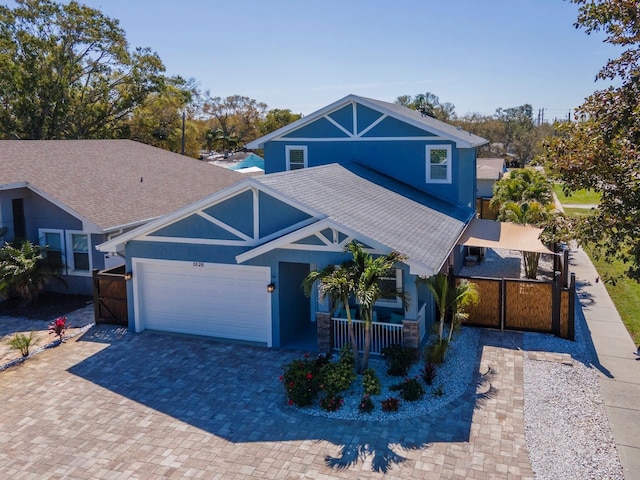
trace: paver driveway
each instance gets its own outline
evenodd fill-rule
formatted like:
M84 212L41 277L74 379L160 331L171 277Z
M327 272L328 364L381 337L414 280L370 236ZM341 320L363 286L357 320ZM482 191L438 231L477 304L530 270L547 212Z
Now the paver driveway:
M521 339L516 333L483 332L478 367L483 373L490 365L494 373L477 387L471 386L468 393L434 416L394 422L363 423L312 418L286 407L278 379L282 364L300 354L150 333L127 334L118 339L114 328L95 327L81 337L31 358L22 365L0 373L0 478L72 478L113 479L146 478L267 479L386 478L418 479L445 478L476 479L533 478L525 447L523 421L522 353L512 347Z

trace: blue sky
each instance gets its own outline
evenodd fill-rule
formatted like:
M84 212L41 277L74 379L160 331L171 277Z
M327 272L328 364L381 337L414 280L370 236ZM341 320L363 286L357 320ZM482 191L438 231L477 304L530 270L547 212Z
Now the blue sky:
M620 51L602 42L603 36L587 34L573 27L577 14L577 6L562 0L331 0L312 1L274 0L84 0L85 4L99 9L109 16L119 19L131 46L150 47L159 54L170 74L196 79L202 88L217 96L240 94L267 103L270 108L288 108L297 113L308 114L350 93L393 102L398 95L430 92L455 105L458 115L474 112L491 115L499 107L507 108L527 103L533 104L534 116L540 108L546 108L545 119L564 116L594 90L605 86L602 82L594 83L597 70Z

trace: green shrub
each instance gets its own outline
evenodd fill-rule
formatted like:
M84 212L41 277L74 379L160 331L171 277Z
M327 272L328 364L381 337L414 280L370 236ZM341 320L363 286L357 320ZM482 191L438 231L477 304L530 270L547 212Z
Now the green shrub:
M362 413L370 413L374 410L375 406L369 395L365 393L365 394L362 398L359 404L359 411Z
M319 373L319 388L325 392L327 396L333 396L337 395L341 392L348 390L356 379L356 374L353 365L346 361L341 360L337 362L329 362L322 367Z
M424 349L424 358L425 362L431 363L435 365L439 365L444 362L445 356L448 346L448 342L445 338L441 340L437 339Z
M394 344L382 349L382 355L388 367L387 373L392 376L406 376L411 365L414 359L413 350L398 344Z
M364 393L368 395L379 395L381 391L381 383L374 369L368 368L363 373L362 379L362 383L364 388Z
M351 344L346 344L339 350L339 362L343 364L351 366L351 368L355 368L355 360L353 350Z
M405 381L398 384L392 385L388 390L400 392L400 396L405 400L411 402L419 400L424 396L425 390L416 378L406 378Z
M15 333L7 342L11 349L15 350L19 350L23 357L27 357L29 353L30 346L37 344L37 340L34 336L34 332L32 330L28 336L21 333Z
M395 397L391 397L384 400L382 400L382 410L386 412L393 412L398 411L400 403L399 399Z

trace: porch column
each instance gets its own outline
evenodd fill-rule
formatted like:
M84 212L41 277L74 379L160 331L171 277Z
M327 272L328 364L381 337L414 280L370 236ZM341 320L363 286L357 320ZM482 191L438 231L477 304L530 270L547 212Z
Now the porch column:
M420 340L419 325L417 321L405 319L403 322L403 343L405 347L413 349L415 353L417 359L419 355L419 344Z
M318 351L320 353L330 353L332 349L332 343L331 341L332 337L331 332L332 322L330 313L318 312L316 314L317 333Z

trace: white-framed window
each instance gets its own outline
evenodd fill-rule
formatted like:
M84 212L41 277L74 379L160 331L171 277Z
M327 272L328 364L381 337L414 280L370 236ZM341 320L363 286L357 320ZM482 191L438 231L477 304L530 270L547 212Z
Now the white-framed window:
M62 269L64 274L70 275L91 276L92 261L91 256L91 242L89 234L81 231L54 229L39 229L39 233L40 245L44 247L44 254L48 264L56 268Z
M49 265L55 268L64 268L66 264L65 240L64 231L59 229L40 229L39 232L40 245L44 248L44 255L46 260Z
M306 168L308 167L308 157L307 146L289 145L285 146L286 160L286 170L296 170Z
M67 261L67 266L69 270L68 274L87 275L91 275L90 235L81 231L66 231Z
M386 292L403 292L403 284L402 280L403 276L403 269L395 269L395 275L387 277L382 277L379 282L381 291ZM382 297L376 302L375 306L396 307L402 307L402 300L396 295L391 294Z
M426 183L451 183L452 145L426 145Z

